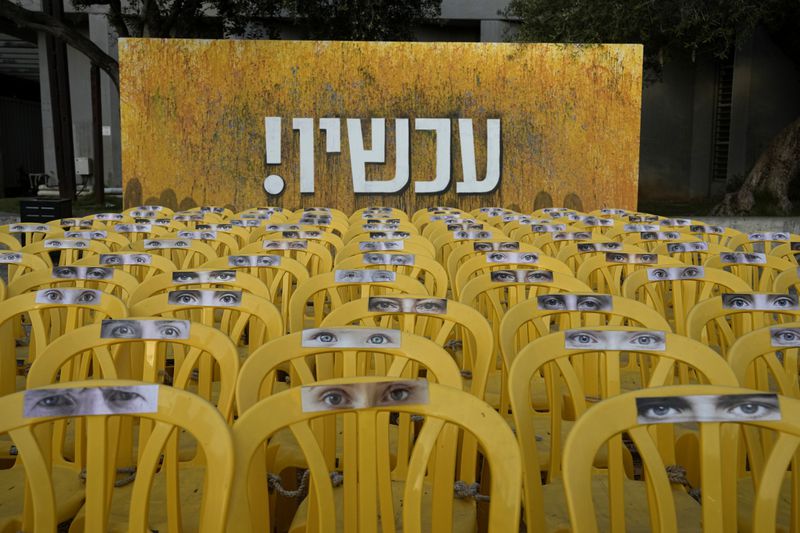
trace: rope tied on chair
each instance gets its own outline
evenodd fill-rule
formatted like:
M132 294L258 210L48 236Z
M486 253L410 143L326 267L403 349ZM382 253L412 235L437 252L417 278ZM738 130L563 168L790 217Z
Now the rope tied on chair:
M127 476L114 482L114 487L118 487L117 488L125 486L131 483L135 480L136 476L136 466L129 467L117 468L116 471L117 474L128 474ZM79 476L80 479L85 482L87 477L87 472L85 468L80 471Z
M302 500L307 496L310 477L310 470L305 470L299 477L299 481L297 489L293 490L283 488L281 475L270 473L267 474L267 482L269 490L273 491L284 498ZM333 488L343 485L343 474L337 471L332 471L329 475Z
M461 370L460 373L463 378L468 379L472 379L473 376L472 371L468 370Z
M464 343L460 340L455 340L455 339L447 342L444 346L445 349L453 351L457 351L457 350L462 348Z
M477 501L490 501L490 495L485 495L480 493L480 483L473 483L469 484L461 480L457 480L454 484L454 494L456 498L462 499L471 498Z
M685 467L675 464L677 465L667 465L666 468L667 475L670 482L680 484L687 490L687 492L692 498L701 503L701 488L693 488L686 475L687 472Z

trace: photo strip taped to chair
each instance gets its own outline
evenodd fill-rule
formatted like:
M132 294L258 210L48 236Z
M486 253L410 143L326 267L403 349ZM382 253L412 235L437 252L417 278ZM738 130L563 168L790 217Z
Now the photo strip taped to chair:
M368 298L368 311L380 313L403 313L426 314L447 314L447 300L443 298L426 298L404 297L382 296L373 296Z
M104 265L148 265L152 264L152 258L149 254L133 253L126 253L122 254L100 254L99 259L99 264Z
M69 227L74 227L89 228L93 227L93 220L89 220L70 218L60 220L59 224L62 228Z
M605 259L608 263L625 264L656 264L658 261L658 256L655 254L646 254L611 252L607 252L605 255Z
M473 251L479 252L498 251L516 251L520 249L520 243L516 241L490 242L492 241L475 241L473 244Z
M577 241L590 240L592 236L591 232L563 232L559 232L553 233L552 237L553 241Z
M367 224L362 224L361 229L366 232L385 231L395 231L399 230L400 224L398 223L394 224L388 223L365 223Z
M161 218L159 219L153 219L149 221L152 225L157 226L168 227L172 225L172 220L167 218ZM140 220L136 220L137 224Z
M359 243L359 251L393 251L404 250L404 241L400 240L393 241L365 241Z
M651 224L624 224L623 227L623 232L626 233L659 232L661 228L659 225Z
M291 231L300 231L302 227L298 224L272 224L270 225L266 225L265 228L268 231L274 232Z
M455 232L460 231L480 231L484 230L484 224L467 222L450 223L446 223L446 227L447 231Z
M452 233L453 239L457 241L468 240L493 239L493 232L489 231L481 230L457 230Z
M790 236L789 233L783 232L755 232L748 234L748 240L751 242L763 242L767 241L780 242L784 242L789 241Z
M730 293L721 295L722 303L722 308L726 309L743 310L768 311L793 311L800 310L797 293L792 292L785 294L747 293Z
M23 402L23 417L28 418L100 415L127 415L158 412L158 385L148 385L116 386L29 389L25 391Z
M308 250L308 242L304 240L288 240L284 241L272 240L264 240L262 243L262 249L269 250Z
M113 279L114 275L114 269L107 267L81 266L57 266L52 268L52 278L57 279L95 280L106 280Z
M18 252L14 252L0 251L0 264L8 264L15 263L13 264L21 263L22 259L22 254Z
M213 240L217 239L217 235L216 231L177 231L177 236L182 239L199 240Z
M800 328L792 327L787 327L775 326L770 329L770 334L771 346L780 348L793 347L800 347Z
M44 249L84 249L89 248L91 241L83 239L48 239L44 241Z
M700 266L689 266L687 267L647 268L647 277L649 281L670 281L694 279L703 279L705 275L704 267Z
M65 232L64 236L67 238L76 239L80 239L97 240L106 239L108 236L108 232L104 230L91 230L87 231L71 231Z
M144 241L144 249L189 249L192 241L184 239L150 239Z
M366 265L384 265L407 266L413 266L415 263L415 254L370 253L366 253L362 255L362 262Z
M333 411L347 409L362 409L376 407L388 407L402 405L419 405L429 403L428 381L423 379L417 380L402 380L360 383L343 383L339 384L302 386L301 390L302 412L311 412Z
M168 292L167 299L168 304L179 306L204 306L215 307L219 306L230 307L237 307L241 305L242 299L242 291L238 290L204 290L189 289Z
M774 421L781 420L781 411L777 394L731 394L729 395L700 395L636 398L637 422L643 424L701 422L741 422L757 420L762 421Z
M534 224L530 226L533 233L549 233L562 232L566 231L566 224Z
M102 291L92 289L60 288L50 288L46 289L37 290L35 294L35 302L45 304L54 304L65 305L69 304L88 305L97 305L101 302Z
M99 213L92 216L96 220L109 220L114 221L123 220L124 216L119 213Z
M630 351L662 351L666 349L666 332L654 330L624 331L595 330L585 329L565 330L565 348L575 349L607 350Z
M204 216L201 214L187 214L177 214L172 217L172 220L176 221L187 222L201 222L204 220Z
M152 232L153 225L148 223L149 224L140 224L116 224L114 227L114 231L118 233L147 233Z
M586 216L576 215L575 218L568 216L567 218L581 223L586 226L591 227L610 227L614 226L614 222L612 219L602 218L591 216Z
M640 239L644 241L651 240L659 240L663 241L672 240L678 240L681 238L681 234L678 232L666 231L668 232L640 232Z
M204 271L176 271L172 273L172 283L177 284L202 283L222 283L236 281L236 270L206 270Z
M539 255L534 252L514 252L495 251L487 253L485 257L487 263L502 264L536 264L539 260Z
M352 270L335 270L334 279L335 283L357 283L380 282L396 282L396 275L395 271L366 269L354 269Z
M373 328L360 328L335 327L331 328L316 328L303 330L301 336L301 346L313 348L324 348L328 347L340 349L373 348L400 348L402 336L400 331L391 329Z
M370 239L407 239L412 235L408 232L404 231L384 231L382 232L371 232L368 234Z
M613 310L613 300L611 295L591 294L580 295L578 294L550 294L537 296L537 306L539 310L550 311L579 311L592 312L605 311L609 312Z
M668 254L677 253L695 252L708 251L708 242L685 242L683 243L668 243L666 246Z
M164 319L104 319L101 324L101 338L137 339L146 340L171 340L176 339L181 340L188 339L190 334L190 322L186 320Z
M690 225L689 228L690 233L701 234L714 234L719 235L724 234L725 229L720 226L694 225Z
M197 224L196 226L197 230L206 231L214 231L219 232L230 233L233 229L233 225L225 223L214 223L212 224Z
M691 226L691 220L679 218L680 219L664 219L660 221L660 225L670 227L687 227Z
M153 219L158 218L159 212L155 211L139 210L134 210L128 213L130 214L128 215L136 219Z
M46 233L51 231L55 229L48 225L44 224L29 224L23 223L21 224L13 224L9 225L8 231L11 233Z
M302 239L321 240L322 238L323 232L315 230L310 230L306 231L285 231L281 232L282 238L287 239Z
M251 219L242 217L244 218L238 219L233 219L230 221L232 226L243 227L260 227L263 222L259 219Z
M762 253L746 252L724 252L720 254L720 261L724 264L767 264L766 254Z
M612 251L621 250L623 246L621 242L609 242L607 243L578 243L577 246L578 252L582 253L599 252L607 252Z
M399 218L380 218L376 217L372 218L368 217L363 217L363 213L361 217L365 219L361 227L366 229L365 227L370 224L400 225L401 221Z
M606 215L610 215L625 216L627 213L627 211L623 209L611 208L601 208L599 213Z
M233 255L228 257L228 265L230 266L239 268L244 267L276 267L281 265L282 260L282 256L276 255Z
M206 213L206 212L218 214L224 214L225 210L225 208L224 207L212 206L201 206L199 210L200 210L201 213Z
M549 283L553 282L554 276L552 271L546 270L520 269L504 269L490 272L490 281L498 283Z
M642 215L627 215L628 221L631 223L641 223L658 222L659 218L658 216L652 215L640 216Z

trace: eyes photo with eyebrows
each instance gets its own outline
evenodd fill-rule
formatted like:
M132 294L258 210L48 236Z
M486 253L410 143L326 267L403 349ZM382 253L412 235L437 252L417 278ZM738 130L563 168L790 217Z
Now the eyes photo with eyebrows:
M567 241L584 240L588 240L592 238L591 233L587 232L558 232L553 234L553 241Z
M308 248L308 242L303 240L283 241L270 240L262 241L262 249L267 249L274 250L278 249L287 250L304 250Z
M81 249L88 248L90 241L86 240L74 239L66 239L62 240L58 239L50 239L44 241L44 248L69 249Z
M659 225L645 224L627 224L623 226L623 231L627 233L655 232L657 232L661 229Z
M411 236L409 232L401 231L389 231L385 232L371 232L368 234L370 239L405 239Z
M96 305L100 303L102 292L97 290L87 289L71 289L49 288L36 291L35 302L46 304L65 304Z
M93 231L75 231L65 232L64 236L68 238L79 239L103 239L107 238L107 231L95 230Z
M241 305L242 297L242 291L222 290L179 290L169 292L167 298L168 304L172 305L189 306L222 306L233 307Z
M399 348L401 344L401 332L396 330L377 328L357 328L336 327L332 328L316 328L303 330L301 337L301 347L333 347L346 349L355 348Z
M744 252L724 252L720 254L720 261L725 264L766 264L766 255L762 253Z
M158 385L136 385L132 386L102 387L87 387L32 389L25 391L23 402L23 417L28 418L59 416L74 416L97 415L150 413L158 411Z
M638 254L630 253L610 252L605 254L605 258L607 262L612 263L644 264L653 264L657 263L657 254Z
M99 280L105 280L112 279L114 275L114 269L101 267L85 267L63 266L57 266L52 269L52 277L59 279Z
M782 232L757 232L748 234L748 240L752 242L761 241L772 241L781 242L789 240L789 234Z
M148 254L100 254L99 259L99 263L105 265L148 265L152 263L152 257Z
M473 251L496 251L519 250L520 245L519 242L509 241L505 242L473 242Z
M427 404L429 400L428 380L420 379L418 380L401 380L365 383L347 383L331 385L320 385L302 386L301 391L301 403L303 412L312 412L331 411L349 409L362 409L372 407L387 407L400 405Z
M572 349L612 350L629 351L662 351L666 349L666 333L662 331L631 331L583 330L565 330L565 348Z
M186 320L159 320L107 319L102 321L100 338L138 339L147 340L159 340L188 339L190 334L190 322Z
M430 314L443 314L447 313L447 300L442 298L423 298L401 297L369 297L368 304L368 309L370 312L389 313L407 313Z
M22 259L21 253L11 252L2 252L0 255L0 263L20 263Z
M404 241L394 241L372 242L359 242L359 251L374 251L397 250L404 250Z
M212 270L210 271L176 271L172 273L172 283L214 283L234 281L236 278L236 270Z
M730 422L755 420L774 421L782 419L777 394L757 394L704 395L636 398L637 422L641 424L698 422Z
M536 233L551 233L565 231L567 226L564 224L545 225L543 224L535 224L531 226L531 230Z
M190 240L174 239L153 239L144 241L144 249L161 249L184 248L189 248L191 244Z
M336 270L334 276L334 281L338 283L346 283L391 282L396 281L396 273L392 271L382 270L362 269L364 270Z
M282 260L281 256L277 255L233 255L228 257L228 265L230 266L239 268L244 267L275 267L280 265Z
M647 269L647 274L648 280L653 281L678 280L693 279L702 279L705 275L703 267L690 266L690 267L653 268Z
M613 306L611 295L596 295L590 294L586 295L566 294L549 294L537 296L538 309L548 311L584 311L588 312L611 311Z
M770 328L771 347L800 347L800 328L792 328L777 326Z
M490 271L490 281L498 283L547 283L553 281L553 272L545 270L509 269Z
M771 311L787 311L800 310L800 306L798 306L798 297L797 293L781 294L747 293L740 294L738 293L721 294L723 309L746 310Z
M375 264L386 265L413 266L415 262L415 256L412 254L386 254L368 253L362 256L363 264L373 265Z
M667 249L668 253L682 253L687 252L708 251L708 243L704 242L692 242L688 243L673 243L667 244Z
M537 253L531 252L491 252L486 255L486 263L537 263L539 258Z

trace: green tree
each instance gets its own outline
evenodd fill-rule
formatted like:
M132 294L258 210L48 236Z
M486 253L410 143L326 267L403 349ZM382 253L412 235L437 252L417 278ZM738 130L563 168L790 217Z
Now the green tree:
M589 43L643 43L645 52L645 66L652 72L657 72L675 53L708 54L723 58L734 52L737 41L748 37L758 27L764 28L773 40L796 65L800 68L800 1L794 0L511 0L507 14L521 20L521 26L517 38L523 41ZM779 132L758 158L752 169L737 191L728 194L714 210L715 215L749 214L758 202L772 204L778 213L789 214L794 207L789 197L789 188L793 180L800 180L800 116Z

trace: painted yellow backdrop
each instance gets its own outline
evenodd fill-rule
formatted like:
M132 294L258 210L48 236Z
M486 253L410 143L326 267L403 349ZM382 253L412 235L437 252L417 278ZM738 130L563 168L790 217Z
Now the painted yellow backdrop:
M552 204L588 210L605 206L636 208L643 48L637 45L582 45L457 43L395 43L124 39L120 41L123 177L126 206L157 202L177 209L209 204L243 208L266 204L290 207L325 205L348 211L377 203L411 210L430 205L454 205L465 209L495 205L526 211ZM367 179L391 179L394 175L394 118L411 118L411 186L396 195L354 195L345 123L341 120L341 153L329 154L316 120L323 117L360 118L386 117L386 165L368 165ZM456 195L455 183L462 180L457 118L473 118L478 179L486 173L486 119L502 119L502 173L499 189L486 195ZM451 186L443 194L414 195L413 182L433 179L435 172L435 134L413 131L413 118L452 118ZM292 117L314 117L316 193L299 195L298 134L290 129ZM283 117L281 165L265 165L265 116ZM281 196L267 196L261 183L272 172L285 177L286 188ZM370 147L369 122L364 119L364 145Z

